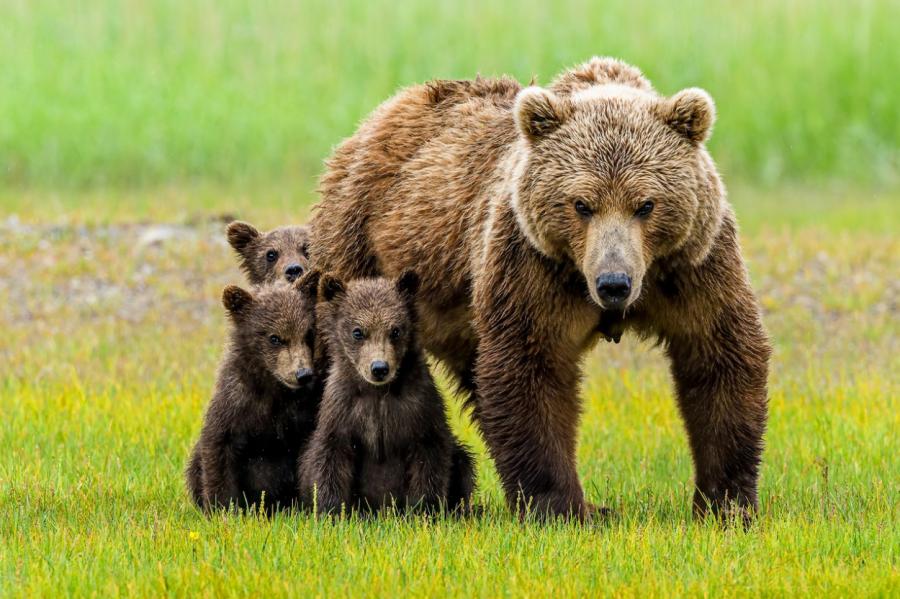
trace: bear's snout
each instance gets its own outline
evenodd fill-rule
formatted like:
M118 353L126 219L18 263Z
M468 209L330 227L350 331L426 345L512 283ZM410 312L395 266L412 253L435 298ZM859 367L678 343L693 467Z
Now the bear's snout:
M312 369L308 368L300 368L296 373L296 378L297 382L300 386L307 387L311 386L314 380L314 373Z
M380 360L376 360L371 363L370 368L373 378L377 381L383 381L388 375L390 371L390 368L387 362Z
M290 282L294 282L299 276L303 274L303 269L302 265L298 264L290 264L285 270L285 275L286 279Z
M611 309L622 307L625 302L631 293L632 283L631 277L623 272L614 272L610 273L604 273L598 276L595 281L597 293L603 304L604 308Z

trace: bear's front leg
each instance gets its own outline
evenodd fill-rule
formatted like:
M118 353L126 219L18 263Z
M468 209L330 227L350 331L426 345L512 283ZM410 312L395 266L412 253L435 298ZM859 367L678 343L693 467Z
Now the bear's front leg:
M343 506L350 510L351 490L353 479L354 453L351 440L343 436L337 435L323 428L319 428L310 441L308 448L301 458L299 465L300 496L308 508L315 506L318 513L326 514L339 513Z
M748 522L757 507L757 484L767 418L767 376L770 347L751 291L747 288L744 297L723 307L707 327L691 333L667 336L666 341L680 409L689 435L695 469L694 512L700 517L708 512L727 517L736 516Z
M215 509L234 507L240 509L246 507L246 502L241 492L238 480L238 471L236 449L227 441L227 431L217 431L208 435L205 439L201 439L203 446L200 452L203 493L203 509L208 512Z
M433 438L437 434L426 435L426 440L414 449L409 458L408 475L408 486L406 496L406 502L409 507L420 506L426 511L432 511L438 509L442 502L446 502L449 482L450 464L450 448L438 443L429 443L429 437Z
M542 517L559 515L584 519L589 514L576 470L576 442L580 411L578 395L578 356L570 356L553 342L554 336L527 330L529 323L511 317L507 322L494 321L497 325L483 328L476 366L479 423L502 482L508 503L522 514L529 510Z

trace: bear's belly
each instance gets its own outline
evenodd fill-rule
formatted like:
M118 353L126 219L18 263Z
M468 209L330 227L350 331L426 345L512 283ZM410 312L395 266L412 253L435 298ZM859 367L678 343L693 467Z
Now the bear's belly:
M448 308L420 302L417 307L423 347L459 377L470 370L477 345L477 340L472 324L472 315L467 303Z
M395 505L401 509L406 506L407 480L407 468L406 459L399 457L385 460L380 462L370 457L362 458L358 465L355 478L354 499L361 508L374 510Z
M273 508L277 505L286 507L293 503L296 497L297 477L296 455L287 454L269 458L257 456L247 460L242 478L241 490L246 502L250 504L259 504L264 494L266 507Z

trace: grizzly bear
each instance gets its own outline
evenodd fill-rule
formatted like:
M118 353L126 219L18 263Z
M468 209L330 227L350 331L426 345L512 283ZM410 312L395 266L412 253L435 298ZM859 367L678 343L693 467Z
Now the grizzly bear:
M757 504L757 483L767 416L767 376L770 347L739 246L736 221L714 164L705 147L716 113L709 94L693 87L669 97L659 95L637 68L613 59L596 58L559 76L548 88L523 87L510 78L434 82L405 89L379 107L328 161L312 223L311 264L342 278L392 276L414 266L424 280L417 301L423 344L473 394L474 415L497 467L509 505L529 505L545 515L590 516L576 469L576 443L582 403L578 396L583 357L599 338L616 339L626 332L658 340L669 358L678 404L686 426L695 467L694 512L732 513L749 517Z
M218 507L259 508L264 505L267 512L295 504L297 497L297 465L299 456L314 428L323 388L323 375L327 368L325 354L316 345L315 307L319 274L313 270L291 286L283 285L262 287L253 294L236 286L228 286L223 293L223 303L233 324L230 343L220 366L213 397L207 410L199 440L194 449L186 472L187 486L195 502L206 511Z
M251 285L255 286L285 280L289 283L293 283L308 270L308 256L309 234L308 228L304 226L284 226L262 233L246 222L234 221L227 226L227 240L238 255L241 267Z
M417 341L414 299L419 282L414 271L404 271L395 282L382 278L353 280L346 284L328 275L323 275L319 318L332 361L316 429L300 464L301 500L327 514L346 508L376 511L385 507L458 510L469 508L474 484L474 469L470 453L457 441L446 422L445 407Z

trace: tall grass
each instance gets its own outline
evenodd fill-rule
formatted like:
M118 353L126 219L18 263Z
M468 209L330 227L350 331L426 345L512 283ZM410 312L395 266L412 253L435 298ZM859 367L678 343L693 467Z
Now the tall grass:
M728 176L754 182L835 180L874 185L898 182L900 126L900 55L894 42L900 4L891 0L848 2L808 0L731 3L701 0L689 3L567 0L402 2L382 0L320 0L257 2L250 0L86 0L5 0L0 11L0 185L49 188L158 185L194 181L231 183L299 179L308 188L330 147L353 131L357 122L398 87L433 77L466 77L509 73L524 81L535 75L544 83L562 69L596 54L615 55L640 66L663 93L694 85L706 87L718 101L719 121L711 145Z

